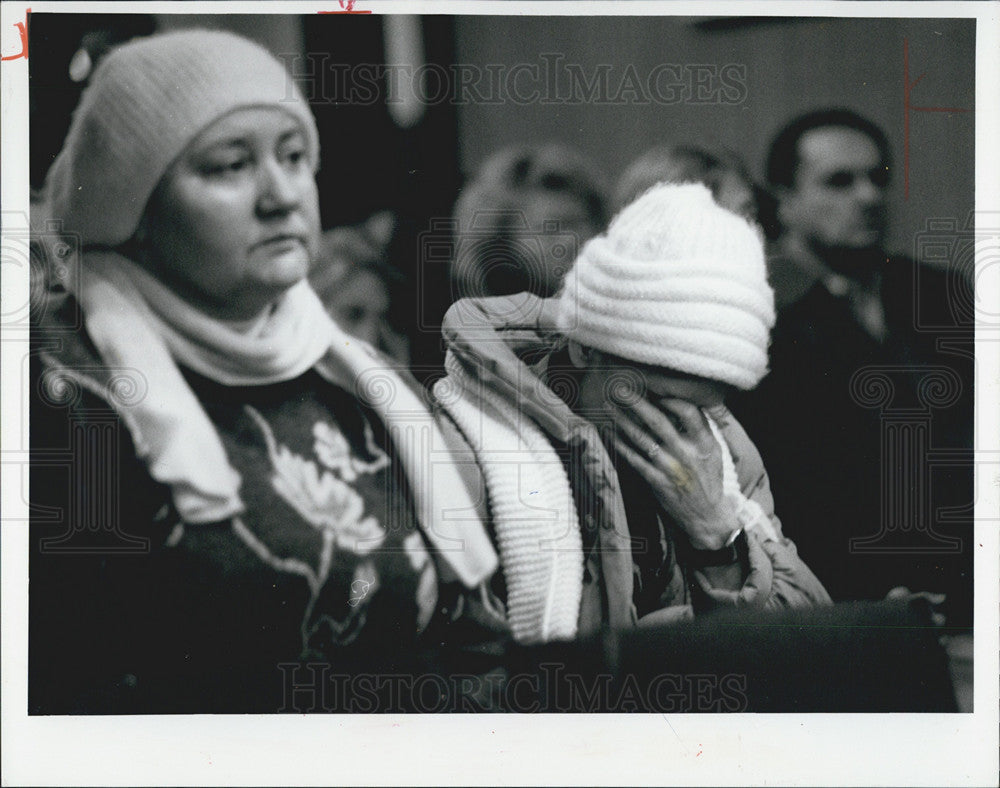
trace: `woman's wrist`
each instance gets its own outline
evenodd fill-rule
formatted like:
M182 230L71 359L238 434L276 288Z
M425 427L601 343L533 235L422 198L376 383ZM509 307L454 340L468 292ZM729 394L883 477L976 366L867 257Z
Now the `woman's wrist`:
M688 539L691 549L700 552L709 552L721 550L728 546L728 535L712 535L712 536L696 539L690 538Z
M701 546L704 542L696 543L690 540L687 551L687 557L689 565L696 568L723 566L737 563L740 559L739 542L743 532L740 528L719 544L713 542L707 543L709 546Z
M686 529L689 543L693 549L701 551L716 551L725 548L734 541L742 529L734 507L727 501L720 509L711 521L711 526Z

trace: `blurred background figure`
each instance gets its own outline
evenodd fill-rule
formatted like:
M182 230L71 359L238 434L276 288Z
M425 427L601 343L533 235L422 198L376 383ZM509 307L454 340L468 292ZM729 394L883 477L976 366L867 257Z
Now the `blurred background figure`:
M330 315L344 331L365 341L401 363L409 364L408 340L393 320L398 311L392 308L399 298L404 276L388 262L388 253L395 227L395 217L388 211L374 214L361 225L333 228L322 235L319 257L309 276L310 283Z
M614 191L612 208L615 215L657 183L702 183L708 187L719 205L751 221L758 221L758 190L744 164L734 154L716 154L700 147L679 144L657 146L647 151L629 165L619 179Z
M596 168L581 154L562 146L552 144L536 146L529 145L506 148L489 157L458 197L453 214L456 226L451 276L454 299L529 292L544 297L553 296L584 242L604 229L608 219L605 189Z
M973 317L968 295L972 291L959 269L942 270L885 252L891 150L882 129L852 111L835 109L812 112L789 123L775 138L765 167L781 233L768 260L779 313L772 337L771 372L758 389L735 396L731 405L760 449L770 473L778 511L804 557L836 599L882 597L895 585L950 595L949 624L971 624L971 463L973 396ZM950 467L931 471L930 453L942 449L950 455Z
M890 179L890 152L887 137L876 125L850 110L834 110L810 112L789 123L774 140L766 164L766 175L775 203L778 242L772 252L772 279L780 289L779 303L790 304L800 299L810 287L822 281L830 285L833 277L843 278L832 288L845 290L856 317L870 337L881 342L886 338L885 311L879 299L885 258L883 247L888 229L887 187Z

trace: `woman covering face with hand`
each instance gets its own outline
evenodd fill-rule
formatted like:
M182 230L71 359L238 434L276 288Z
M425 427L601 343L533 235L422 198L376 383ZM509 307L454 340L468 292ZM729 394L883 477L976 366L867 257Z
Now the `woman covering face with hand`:
M33 468L31 502L55 517L33 521L30 706L37 712L300 710L286 692L299 660L322 660L342 674L410 669L423 641L452 618L441 611L466 592L476 599L497 561L475 500L476 479L449 458L460 441L447 423L440 426L413 383L367 345L339 331L305 280L317 250L319 219L314 174L319 164L318 134L310 110L281 64L258 45L225 32L187 31L137 40L109 53L93 74L47 182L48 209L82 250L67 279L72 296L37 328L32 435L35 452L70 447L70 469ZM310 701L313 710L350 709L349 698ZM502 617L486 623L503 631Z
M589 634L607 624L618 627L676 621L702 611L729 606L789 607L827 603L829 596L782 534L759 453L722 403L728 389L752 389L766 373L768 337L775 318L759 232L744 219L720 207L702 184L655 186L620 212L607 232L586 244L555 299L500 298L459 301L445 318L449 377L434 390L476 451L488 484L514 635L527 642ZM547 561L539 561L531 545L545 545Z

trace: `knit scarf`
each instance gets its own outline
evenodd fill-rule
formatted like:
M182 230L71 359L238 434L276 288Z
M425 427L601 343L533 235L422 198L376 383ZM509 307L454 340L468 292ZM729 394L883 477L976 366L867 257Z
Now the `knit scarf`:
M202 375L225 385L236 386L257 386L293 379L314 365L330 346L334 336L334 328L321 303L304 281L290 289L259 322L250 327L241 327L216 319L185 301L153 275L120 254L87 254L83 272L84 279L83 298L92 301L100 299L101 303L82 303L88 328L95 343L94 328L121 328L131 309L147 328L160 337L170 354L176 361Z
M421 430L414 430L414 413L427 413L426 405L375 352L337 328L306 281L289 289L260 323L244 330L215 319L187 303L139 266L115 252L86 253L75 294L82 307L87 331L112 378L125 378L143 393L126 404L112 395L110 400L129 429L138 455L146 464L152 478L170 487L177 514L190 525L225 520L246 510L239 494L242 479L229 461L219 435L177 366L182 365L229 387L266 385L298 377L327 355L345 373L347 387L374 373L394 391L393 405L375 400L371 406L386 423L407 474L424 532L466 585L474 586L493 574L497 558L464 482L451 462L434 462L434 475L425 479L427 435L420 431L430 429L429 444L438 448L446 444L432 419L420 419ZM461 512L461 521L445 518L445 512Z
M515 407L481 381L467 375L450 350L445 365L449 375L435 384L433 394L454 419L472 448L485 479L507 590L507 620L516 641L527 644L574 638L576 634L583 587L583 553L579 523L568 476L560 459L544 433Z

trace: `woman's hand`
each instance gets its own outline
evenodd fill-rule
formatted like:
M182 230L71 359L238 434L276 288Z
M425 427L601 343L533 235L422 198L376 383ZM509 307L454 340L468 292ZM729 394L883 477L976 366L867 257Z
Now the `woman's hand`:
M721 450L701 409L691 403L676 399L666 399L661 402L662 409L645 400L640 400L627 409L615 406L615 448L651 487L658 501L685 531L693 547L699 550L721 550L738 527L735 506L723 493L723 470Z

